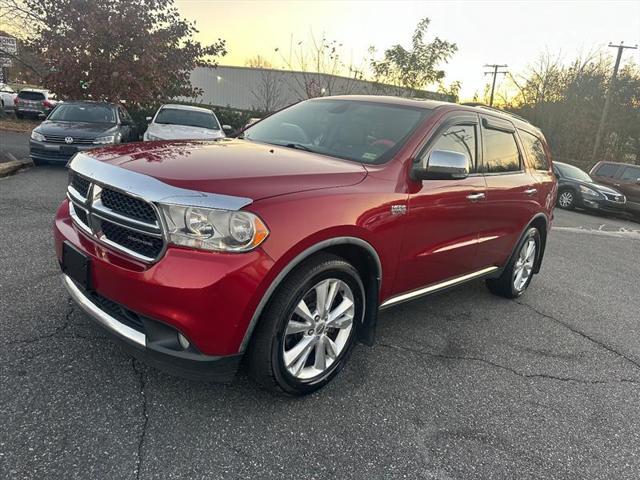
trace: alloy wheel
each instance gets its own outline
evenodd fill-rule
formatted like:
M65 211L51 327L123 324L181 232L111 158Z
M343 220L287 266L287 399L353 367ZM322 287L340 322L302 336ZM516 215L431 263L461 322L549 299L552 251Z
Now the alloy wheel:
M300 380L309 380L326 372L336 361L348 345L353 326L355 311L354 295L350 287L344 281L334 278L323 280L306 292L296 306L288 321L284 332L283 353L284 366L291 375Z
M574 201L574 197L572 192L568 191L565 191L560 194L558 201L560 207L564 208L568 208L572 205Z
M536 255L537 246L535 238L529 238L524 244L520 251L518 257L514 266L513 283L514 288L517 292L521 292L526 286L532 274Z

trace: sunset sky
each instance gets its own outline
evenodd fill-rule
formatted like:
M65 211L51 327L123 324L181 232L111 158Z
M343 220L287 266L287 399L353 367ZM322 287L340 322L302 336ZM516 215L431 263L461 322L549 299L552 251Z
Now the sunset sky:
M411 35L419 19L426 16L432 19L430 39L436 36L457 43L458 51L449 63L443 66L447 74L445 84L458 79L462 82L462 99L469 99L477 91L481 93L488 78L483 75L485 63L509 64L508 69L517 74L544 51L560 55L565 61L598 48L614 53L605 46L610 42L632 44L640 43L640 0L583 2L483 1L466 2L416 1L340 1L336 0L244 1L175 0L180 12L188 19L195 20L200 31L198 39L204 42L213 41L219 37L226 40L229 52L219 63L226 65L244 65L247 58L260 54L280 68L284 61L273 51L277 46L287 57L291 40L309 42L311 31L318 39L324 34L328 40L336 40L344 44L343 53L357 65L363 64L369 46L373 45L381 52L390 46L399 43L409 47ZM639 50L626 50L624 62L640 59Z

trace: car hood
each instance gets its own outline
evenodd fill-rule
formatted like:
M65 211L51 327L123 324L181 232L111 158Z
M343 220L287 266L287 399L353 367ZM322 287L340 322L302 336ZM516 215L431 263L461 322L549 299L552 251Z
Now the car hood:
M222 130L215 130L199 127L180 125L151 123L149 126L146 133L164 140L201 139L212 139L221 138L225 136Z
M90 151L90 156L125 169L150 176L173 186L204 192L246 197L253 200L302 191L352 185L361 182L368 173L362 164L288 148L235 139L223 139L211 141L151 142L128 144Z
M45 135L60 135L69 136L88 137L92 138L104 135L108 135L112 131L116 129L116 125L109 123L66 122L44 120L36 129L37 132Z

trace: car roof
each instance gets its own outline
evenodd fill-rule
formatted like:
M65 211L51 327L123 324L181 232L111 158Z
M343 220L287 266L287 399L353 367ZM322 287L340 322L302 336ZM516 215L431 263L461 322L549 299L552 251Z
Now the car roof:
M47 93L50 91L47 89L29 88L28 87L20 90L20 92L30 92L43 93Z
M169 108L176 109L192 111L197 111L209 113L213 114L214 113L211 109L207 108L194 106L190 105L172 104L163 104L159 109Z
M336 100L341 100L369 102L415 107L413 108L433 109L445 105L454 105L452 103L425 99L408 98L391 96L365 95L334 95L336 96L318 97L311 100L313 101Z
M609 161L603 160L605 161L600 161L595 165L608 164L627 166L639 166L633 164L622 162Z
M80 104L99 105L103 105L115 107L118 105L113 103L108 102L91 100L67 100L63 102L65 103L63 104Z
M490 115L507 120L514 124L517 128L532 132L542 136L541 130L527 121L527 120L514 114L478 103L461 104L450 102L427 99L398 97L394 96L360 95L338 95L334 96L320 97L312 99L312 101L335 100L339 100L362 101L413 107L415 108L434 109L443 109L471 111L475 113L481 113L485 115Z

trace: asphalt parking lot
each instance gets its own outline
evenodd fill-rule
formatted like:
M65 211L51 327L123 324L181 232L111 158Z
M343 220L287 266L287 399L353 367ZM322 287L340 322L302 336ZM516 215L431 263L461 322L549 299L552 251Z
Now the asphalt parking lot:
M11 479L327 478L494 479L636 479L640 477L640 224L579 213L557 212L543 268L524 297L514 302L492 296L481 282L382 312L376 346L357 346L345 370L324 390L303 399L278 398L259 389L241 373L232 385L198 383L171 377L136 362L111 343L70 301L60 280L50 234L53 212L64 195L66 172L61 167L32 168L0 181L0 419L0 477Z

